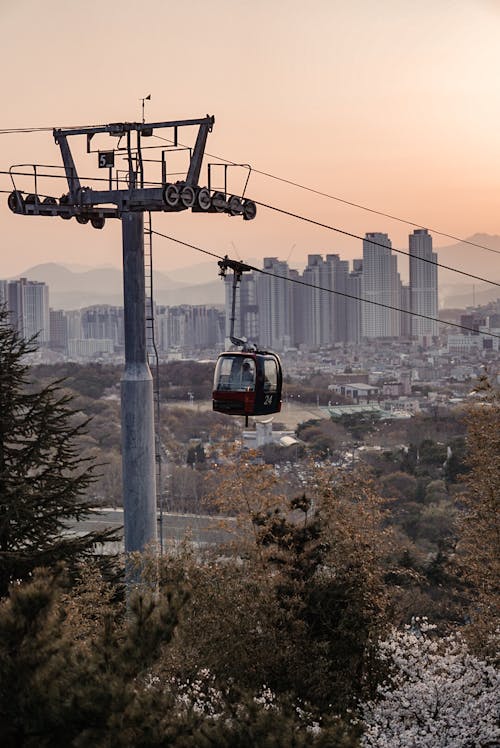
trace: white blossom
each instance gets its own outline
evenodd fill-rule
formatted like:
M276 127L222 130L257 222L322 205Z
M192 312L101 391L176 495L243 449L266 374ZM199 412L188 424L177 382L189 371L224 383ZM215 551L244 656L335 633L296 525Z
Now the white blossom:
M361 745L367 748L491 748L500 746L500 673L492 666L470 654L462 637L454 634L440 640L432 636L430 627L425 620L416 621L402 631L394 630L389 638L380 644L380 657L388 665L389 677L378 689L378 698L361 706L365 730Z
M198 714L208 716L215 718L219 718L223 712L224 706L223 696L220 690L215 687L215 677L206 667L199 670L195 679L182 683L177 683L177 700L179 705L187 709L191 709Z

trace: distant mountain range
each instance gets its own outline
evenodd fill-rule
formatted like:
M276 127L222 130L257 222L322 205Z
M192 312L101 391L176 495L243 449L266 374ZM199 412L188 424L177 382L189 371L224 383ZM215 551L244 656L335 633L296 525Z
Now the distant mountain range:
M50 304L52 308L67 310L102 304L123 305L122 272L119 268L107 267L75 271L64 265L53 263L46 263L31 267L18 276L47 283L50 290ZM214 304L219 305L224 303L224 285L217 277L211 282L200 283L192 282L191 275L185 275L190 282L182 282L159 272L154 272L154 296L158 304L178 305L183 304ZM213 263L211 268L214 275Z
M48 283L50 290L50 303L52 308L69 310L97 304L123 305L122 269L111 267L89 268L51 263L45 263L27 269L21 276ZM217 266L215 262L207 262L165 273L154 272L154 291L156 302L164 305L197 304L220 305L224 304L224 285L217 275ZM468 238L469 242L490 248L492 252L463 242L436 248L439 263L500 283L500 236L477 233ZM473 304L485 304L500 297L500 288L461 275L452 271L438 268L440 306L446 308L464 308ZM248 262L257 267L261 263L252 257Z
M473 244L462 242L447 246L437 247L438 261L442 264L500 283L500 236L478 233L466 239ZM483 304L496 300L500 295L499 288L439 267L438 273L440 296L440 306L448 308L463 308L467 306ZM482 245L493 250L488 251L472 244Z

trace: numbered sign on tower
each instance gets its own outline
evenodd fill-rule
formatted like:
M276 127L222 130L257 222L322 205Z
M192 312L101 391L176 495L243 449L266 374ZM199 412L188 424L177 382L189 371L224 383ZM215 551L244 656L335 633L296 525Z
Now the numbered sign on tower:
M98 151L98 164L99 168L110 168L114 167L114 151Z

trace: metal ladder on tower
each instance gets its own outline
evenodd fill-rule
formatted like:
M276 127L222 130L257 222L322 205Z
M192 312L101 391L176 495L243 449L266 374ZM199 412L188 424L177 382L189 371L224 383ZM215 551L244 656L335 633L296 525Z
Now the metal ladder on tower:
M159 359L155 331L155 310L153 272L153 252L151 212L145 212L144 217L144 263L146 298L146 341L147 353L153 379L154 409L155 441L156 491L158 518L158 531L161 556L164 552L163 524L164 516L164 497L162 467L162 446L161 439Z

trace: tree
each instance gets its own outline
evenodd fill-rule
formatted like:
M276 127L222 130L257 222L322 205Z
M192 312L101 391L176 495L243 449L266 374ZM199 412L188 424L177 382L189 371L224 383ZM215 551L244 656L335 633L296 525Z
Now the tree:
M378 688L378 699L363 704L363 712L365 732L362 743L365 748L418 746L422 748L467 748L471 746L492 746L500 744L500 729L498 723L498 711L500 707L500 673L492 666L472 655L461 637L453 634L438 641L429 634L430 626L424 621L415 621L412 626L408 626L402 631L393 631L390 637L380 644L380 657L388 667L388 679Z
M238 693L235 699L206 672L188 683L164 678L156 674L158 664L168 651L186 596L180 589L163 590L159 596L143 588L130 596L126 614L122 606L110 603L114 591L92 569L82 568L81 584L66 593L63 574L55 579L44 570L37 570L31 582L13 586L0 608L0 744L6 748L60 748L79 746L83 748L108 748L112 746L155 748L170 746L181 748L249 748L253 746L273 746L277 748L356 748L358 730L345 725L337 718L322 720L321 726L312 723L308 713L260 688L258 693Z
M63 560L73 563L77 560L93 554L98 544L117 539L111 531L95 531L78 536L70 532L69 526L92 513L92 506L85 494L95 475L95 463L79 457L77 443L86 423L70 408L71 399L62 393L59 380L36 391L28 391L28 366L24 357L35 349L32 341L26 341L10 326L6 310L0 309L0 596L5 596L11 582L27 578L36 566L51 566Z
M404 502L413 501L415 497L417 482L414 476L402 471L395 471L381 477L380 481L382 496Z
M481 652L498 656L498 622L500 614L500 595L498 582L500 574L500 398L485 379L477 390L484 396L468 409L466 417L467 432L466 441L468 449L467 462L470 470L464 477L466 490L459 499L462 510L458 551L466 579L474 586L474 601L470 612L477 646Z
M158 606L147 593L131 596L128 618L119 617L110 605L96 606L87 586L73 601L62 598L64 580L52 578L45 570L38 570L30 583L13 586L0 609L0 741L7 748L22 746L52 746L159 745L158 732L162 718L154 715L157 699L154 689L147 689L138 679L145 675L158 653L162 643L170 640L176 623L180 600L167 599ZM106 587L101 581L94 593L102 591L106 600Z
M220 512L235 515L232 524L235 535L233 554L229 548L223 556L203 564L184 559L170 560L163 572L172 583L172 574L179 574L191 592L186 615L182 616L171 655L171 670L182 679L195 678L198 668L205 667L217 677L218 682L231 683L240 688L254 691L266 685L277 694L289 693L321 714L330 709L341 715L363 693L369 691L376 676L371 657L374 642L384 626L387 600L383 587L384 568L383 561L390 548L390 531L382 529L384 515L369 483L361 477L315 470L306 476L307 494L303 490L290 501L282 493L287 487L267 465L239 464L220 471L217 482Z

